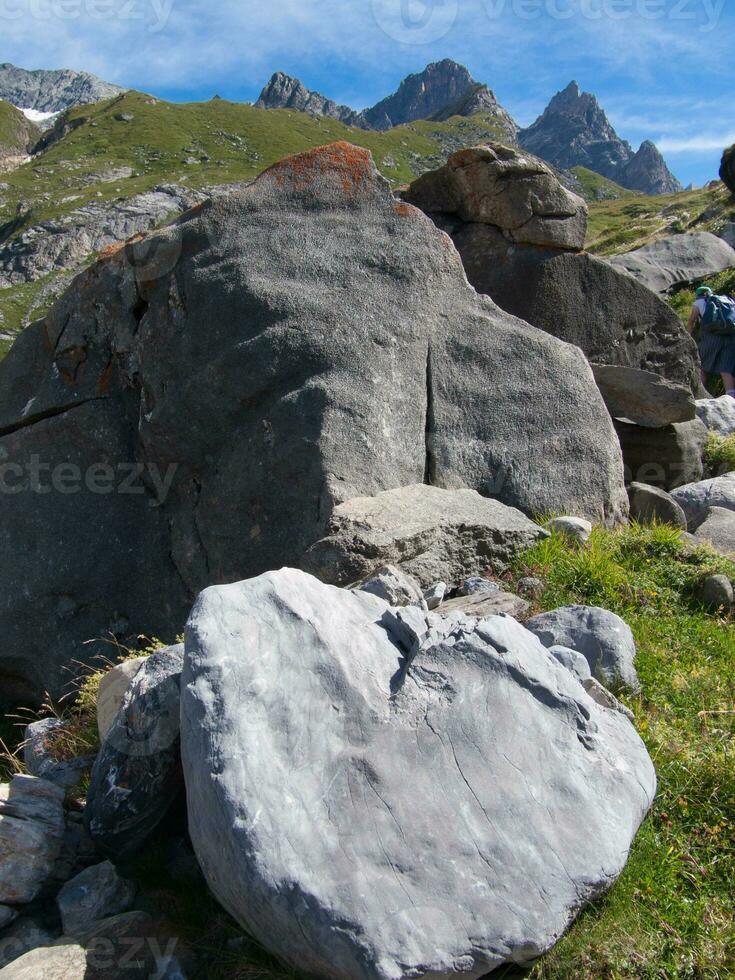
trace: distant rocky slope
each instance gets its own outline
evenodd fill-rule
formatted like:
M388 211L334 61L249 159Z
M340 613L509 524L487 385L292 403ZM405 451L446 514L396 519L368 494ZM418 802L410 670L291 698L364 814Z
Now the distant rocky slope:
M88 73L68 70L40 70L28 71L8 63L0 64L0 98L5 100L22 109L31 109L41 112L60 112L74 106L98 102L115 96L125 90Z
M339 120L347 125L369 130L385 131L402 124L428 119L443 121L455 116L470 116L481 114L493 117L503 132L503 136L507 142L515 143L518 127L510 115L499 103L491 90L473 79L467 68L449 59L429 65L421 72L410 75L402 81L397 91L372 107L360 112L334 102L306 88L299 80L279 72L274 74L261 93L255 106L267 109L292 109Z
M9 162L26 156L37 141L40 135L38 128L10 103L0 100L0 171L6 168Z
M657 148L649 141L644 142L636 154L628 142L619 137L597 100L591 93L581 92L578 83L574 81L553 98L544 112L531 126L519 132L519 142L526 149L563 170L582 166L601 174L626 188L649 194L669 194L681 191L683 186L671 173Z

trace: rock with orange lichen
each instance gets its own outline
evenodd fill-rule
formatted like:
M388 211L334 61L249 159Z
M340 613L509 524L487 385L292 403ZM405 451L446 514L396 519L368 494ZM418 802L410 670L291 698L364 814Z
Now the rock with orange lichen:
M0 367L0 453L20 469L19 492L6 495L0 538L2 580L0 685L3 696L30 700L65 687L69 666L109 649L94 638L143 633L174 640L194 596L212 582L236 581L298 560L323 535L337 503L423 482L449 489L467 487L528 512L571 512L612 524L627 513L622 463L615 435L588 365L581 352L508 315L468 286L461 260L450 239L416 208L395 200L366 150L341 143L308 151L273 166L249 187L206 204L176 223L109 254L79 277L46 318L25 331ZM52 466L40 472L40 494L26 476L35 459ZM65 461L77 467L60 476Z

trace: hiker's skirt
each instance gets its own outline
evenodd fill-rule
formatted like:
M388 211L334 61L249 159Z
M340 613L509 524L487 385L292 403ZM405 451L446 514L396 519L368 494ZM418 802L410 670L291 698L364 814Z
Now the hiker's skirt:
M735 374L735 334L729 335L720 335L703 332L699 344L699 352L703 370L709 374L719 374L724 373Z

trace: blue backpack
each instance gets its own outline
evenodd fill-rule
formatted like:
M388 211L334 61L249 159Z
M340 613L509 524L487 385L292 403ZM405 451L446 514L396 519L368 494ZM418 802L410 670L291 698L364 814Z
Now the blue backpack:
M711 296L706 298L706 306L702 321L703 328L707 333L735 337L735 302L727 296Z

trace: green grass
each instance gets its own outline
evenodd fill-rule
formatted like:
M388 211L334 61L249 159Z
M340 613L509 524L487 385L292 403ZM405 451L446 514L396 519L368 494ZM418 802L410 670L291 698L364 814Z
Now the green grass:
M625 871L608 896L585 912L559 944L533 971L533 980L586 980L636 978L655 980L719 980L735 976L735 931L732 914L732 883L735 878L735 756L732 743L735 702L735 624L707 613L697 601L697 586L705 574L722 571L735 579L735 564L703 550L692 553L679 543L679 533L666 527L648 529L636 526L614 532L595 529L588 548L576 550L555 534L517 561L513 577L536 574L548 583L539 606L544 610L574 602L604 606L622 615L632 627L638 646L637 666L642 685L642 697L627 701L656 766L660 787L653 811L638 835Z
M590 251L602 255L611 255L636 249L661 236L690 231L715 231L727 221L735 220L735 201L723 185L719 184L715 188L687 191L674 195L652 196L641 195L625 196L618 200L592 201L590 205L587 246Z
M591 202L596 201L617 200L636 196L635 192L625 189L611 180L599 174L584 167L580 166L572 168L572 172L580 182L582 197Z
M720 436L711 432L704 453L705 474L712 477L735 472L735 433L725 437Z

